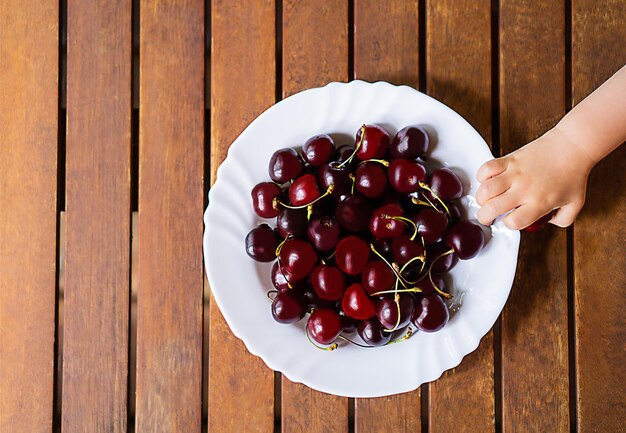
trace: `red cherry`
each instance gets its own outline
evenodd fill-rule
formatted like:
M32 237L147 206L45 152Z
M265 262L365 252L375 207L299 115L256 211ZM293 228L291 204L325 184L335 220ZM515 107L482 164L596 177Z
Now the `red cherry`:
M320 187L325 191L328 189L331 184L334 186L333 190L330 195L334 197L339 197L350 194L352 186L352 181L350 178L350 171L345 167L340 167L335 161L321 165L319 169L317 176Z
M427 247L427 266L432 269L433 272L441 273L450 270L455 265L458 258L455 253L445 255L441 256L450 250L449 246L443 242L439 242Z
M540 230L545 227L552 218L556 212L556 210L553 210L525 228L524 231L529 232L536 232Z
M298 322L304 315L306 310L304 300L300 294L292 290L288 290L277 294L272 303L272 315L277 322L286 324Z
M352 275L356 275L360 273L368 262L370 251L368 244L360 238L355 236L349 236L339 241L336 248L335 258L335 262L340 269L347 274Z
M307 233L309 239L318 251L326 252L332 250L337 244L340 234L340 230L339 225L335 219L331 217L324 217L311 220L308 226Z
M276 221L277 231L280 237L284 239L290 235L294 237L302 237L307 229L307 217L305 209L293 209L285 208L281 209Z
M446 214L429 207L422 208L413 219L418 228L418 234L423 237L425 242L431 244L437 242L444 233L448 226L448 218Z
M370 159L381 159L386 156L390 143L390 138L387 132L381 127L377 125L365 125L365 133L360 147L356 154L357 158L363 161ZM356 135L356 141L357 145L361 141L362 129L360 128Z
M272 155L269 166L269 174L271 179L275 182L281 184L298 177L304 170L304 165L301 158L295 150L290 148L278 150Z
M416 240L412 241L408 235L402 235L392 241L393 260L399 265L402 266L415 257L424 256L425 251L422 245Z
M275 251L279 241L274 231L266 224L262 224L249 232L245 239L245 246L247 254L256 261L263 262L272 262L275 258Z
M371 318L361 322L357 329L358 334L365 343L371 346L381 346L387 344L391 339L392 333L387 332L383 332L383 328L379 321L375 318Z
M435 274L431 274L432 282L430 276L426 275L419 280L415 285L417 287L422 290L422 294L427 294L436 292L435 288L433 285L433 281L439 289L444 292L446 291L446 287L444 279L439 275Z
M311 338L320 344L327 345L333 343L342 331L343 327L341 316L331 309L320 308L315 310L311 315L307 323L308 332Z
M334 150L334 143L331 137L325 134L313 136L306 141L302 149L304 158L312 167L317 167L329 161L333 154Z
M412 193L418 191L420 188L419 182L426 180L426 170L423 165L414 161L403 159L396 159L391 162L388 171L389 181L392 187L397 191L403 193Z
M374 162L367 162L357 166L355 174L355 186L357 190L365 196L371 198L377 198L381 196L385 190L387 183L387 176L382 164Z
M290 282L290 276L285 274L280 268L277 260L273 265L271 271L271 280L275 288L280 292L291 290L289 286Z
M428 150L429 144L429 136L423 128L418 126L408 126L397 132L391 145L390 152L392 158L415 159L423 155Z
M463 194L463 186L461 181L453 171L447 168L441 168L433 171L430 177L430 186L433 192L443 201L449 201L460 198Z
M476 256L484 246L485 238L483 231L479 226L470 222L470 221L465 220L457 223L448 230L445 237L445 241L455 252L460 259L467 260Z
M341 201L337 205L335 215L337 220L342 227L348 231L357 232L366 230L370 221L371 209L367 200L358 195L353 195Z
M376 306L372 299L367 294L361 285L356 283L348 287L343 297L341 306L344 313L348 316L358 320L364 320L376 315Z
M364 289L371 295L378 292L391 289L395 281L395 275L388 265L379 260L374 260L367 263L361 274L361 282Z
M345 278L341 271L335 267L330 265L320 265L315 268L311 274L311 284L315 292L320 299L335 301L341 299L344 293L345 285Z
M414 310L414 304L413 297L405 293L401 293L399 297L400 319L398 323L398 306L392 298L382 298L377 304L377 317L384 328L389 330L394 328L399 329L408 325L412 317Z
M291 277L290 282L295 282L309 275L317 263L318 257L313 247L306 241L299 239L288 239L283 245L280 252L280 257L283 269L283 272L287 272Z
M320 197L320 194L315 177L311 174L306 174L294 180L289 189L289 196L292 206L300 206L305 205Z
M379 207L372 213L372 217L370 221L370 230L375 237L380 238L393 238L398 237L404 233L405 227L404 222L396 220L388 217L403 216L403 210L399 205L392 203Z
M257 215L263 218L272 218L278 216L279 210L274 207L274 201L281 193L281 187L272 182L263 182L256 185L252 190L251 194L253 203L253 207Z
M449 309L440 296L434 293L430 293L420 297L418 301L415 305L415 309L413 314L412 321L417 328L424 332L434 332L439 330L445 326L449 319Z

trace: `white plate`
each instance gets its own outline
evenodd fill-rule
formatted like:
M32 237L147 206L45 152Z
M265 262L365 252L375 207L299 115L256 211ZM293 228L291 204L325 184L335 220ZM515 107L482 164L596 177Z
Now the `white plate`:
M273 320L266 292L273 288L269 277L271 264L258 264L248 257L244 248L245 234L262 221L252 210L250 191L256 183L269 180L268 165L272 153L279 148L301 146L308 137L325 132L334 137L336 144L353 143L356 131L364 122L383 125L392 136L397 130L408 125L422 125L429 131L432 148L431 157L465 175L464 181L468 195L462 199L471 220L475 218L477 206L473 197L478 185L475 174L480 165L493 157L485 142L469 123L445 105L411 88L382 82L372 83L354 81L349 83L332 83L324 87L304 91L275 104L253 121L231 146L227 157L218 170L216 182L209 194L209 205L205 214L204 254L209 283L220 310L234 334L243 341L251 353L260 357L271 368L284 374L288 379L331 394L354 397L376 397L414 390L423 383L435 380L446 370L457 366L463 357L477 348L480 340L494 324L508 297L515 273L519 243L519 232L509 230L499 220L492 226L490 240L478 257L468 261L461 261L451 270L454 314L445 328L433 334L418 332L408 340L397 344L371 349L348 345L331 352L321 351L310 344L304 333L305 319L294 325L279 324Z

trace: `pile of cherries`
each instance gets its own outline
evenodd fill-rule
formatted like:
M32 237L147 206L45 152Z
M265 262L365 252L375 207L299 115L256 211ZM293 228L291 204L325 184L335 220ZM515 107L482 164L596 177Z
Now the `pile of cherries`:
M442 275L453 267L458 259L467 260L477 255L485 243L482 227L462 219L459 200L463 194L463 185L455 173L448 168L436 168L429 174L424 164L430 141L427 132L419 126L409 126L400 130L393 138L379 125L364 125L357 131L355 145L343 145L336 148L330 135L316 135L305 142L300 153L290 147L276 151L270 159L269 174L272 182L261 182L251 192L254 210L259 217L276 219L276 227L262 224L250 231L245 240L246 251L252 259L262 262L274 262L271 272L271 280L275 288L267 296L274 295L271 308L274 319L281 323L295 323L310 312L305 333L315 346L328 350L336 348L338 338L362 346L345 336L356 331L368 348L407 339L414 331L411 324L424 333L438 331L448 323L449 310L444 300L451 298Z

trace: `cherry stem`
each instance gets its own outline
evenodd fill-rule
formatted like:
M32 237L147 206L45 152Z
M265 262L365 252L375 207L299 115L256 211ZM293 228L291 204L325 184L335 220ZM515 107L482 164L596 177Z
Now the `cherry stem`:
M285 204L278 200L278 198L274 198L273 202L273 206L276 210L278 204L286 208L295 210L300 209L307 208L317 202L321 200L332 193L334 189L334 184L331 183L328 187L326 191L321 195L309 203L303 205L297 206L293 206Z
M388 343L386 344L392 344L400 342L408 339L412 336L414 331L413 330L411 327L409 327L406 334L403 336L395 340L391 341Z
M345 161L340 164L339 164L338 168L342 168L345 165L350 163L360 148L363 142L365 134L366 126L367 125L362 125L360 129L361 135L360 139L355 148L353 152Z
M423 201L416 197L412 197L411 199L412 203L418 205L422 205L432 207L436 209L432 203L428 201L428 202Z
M411 288L403 289L399 289L398 288L397 293L421 293L423 292L421 288L417 287L413 287ZM371 294L371 296L376 296L385 294L396 293L396 290L384 290L386 291L381 291Z
M349 177L351 180L351 193L353 196L355 187L356 180L355 176L351 173L350 172Z
M291 234L289 234L284 238L286 239L282 240L276 248L275 253L276 257L279 257L283 246L287 240L291 237ZM279 264L280 266L280 263Z
M434 282L432 278L432 268L436 261L443 257L448 255L454 253L454 249L451 249L443 253L434 259L429 268L428 275L431 283L436 292L446 299L450 299L454 296L441 290Z
M415 256L405 263L401 269L400 270L401 275L405 270L411 263L417 260L420 260L422 263L422 267L420 271L420 273L422 272L424 267L425 261L425 256Z
M364 348L373 348L378 346L373 346L365 345L358 343L342 335L339 335L338 338L339 338L354 345Z
M443 207L448 215L450 215L450 212L447 206L436 193L434 193L430 187L425 183L420 181L419 186L424 189L431 193ZM429 201L427 197L425 197L425 198Z
M372 243L370 243L370 249L390 268L396 277L396 278L400 280L401 283L406 289L408 284L401 275L396 268L385 259L376 249Z
M368 162L376 162L381 164L386 167L389 167L390 165L389 161L381 159L370 159L361 162L358 164L359 166Z
M396 281L394 289L394 301L396 305L397 309L397 320L395 325L392 329L388 330L383 328L383 332L393 332L398 329L400 323L401 315L401 311L399 299L398 286L398 279L396 279Z
M406 225L411 228L413 228L413 234L410 238L411 242L412 240L413 242L418 234L418 226L415 224L416 223L408 218L401 216L394 216L386 214L381 214L381 218L394 220L403 222Z
M307 222L309 222L311 218L313 211L313 205L311 204L310 203L307 207Z
M311 339L310 335L309 334L308 327L309 326L305 327L305 333L307 337L307 338L312 345L321 350L328 351L332 351L338 348L338 344L334 343L327 347L324 347L319 345Z

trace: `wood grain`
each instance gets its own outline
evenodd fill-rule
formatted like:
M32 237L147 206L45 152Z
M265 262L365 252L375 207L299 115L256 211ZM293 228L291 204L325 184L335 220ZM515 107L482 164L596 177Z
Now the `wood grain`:
M348 2L344 0L332 0L321 2L314 0L297 1L287 0L283 5L282 95L285 97L308 88L320 86L332 81L348 81ZM281 420L283 433L296 432L324 433L348 431L348 399L318 392L298 383L294 383L282 377L282 400Z
M564 230L552 227L540 233L530 234L524 233L522 237L516 279L502 317L502 397L503 433L523 431L535 432L569 432L567 284L566 239ZM500 6L500 62L501 146L503 153L508 153L534 139L554 125L565 114L565 30L564 1L540 1L529 3L504 0Z
M626 148L622 147L601 162L592 172L587 187L587 202L574 227L575 320L576 336L578 431L582 433L605 432L617 433L624 430L623 421L626 417L626 372L624 368L626 339L626 314L618 299L622 298L626 284L626 255L615 250L626 246L626 230L624 226L626 211L626 181L623 172L626 162ZM595 2L574 1L572 13L572 99L575 105L595 89L626 62L626 2L613 0L604 0Z
M215 180L216 169L226 156L228 147L246 126L264 110L274 103L276 92L275 23L275 4L273 0L258 1L251 3L222 0L213 0L211 13L212 29L211 72L211 182ZM249 354L241 341L232 334L215 303L211 297L210 319L209 388L208 428L210 432L271 432L274 427L274 383L273 372L259 359Z
M57 191L58 61L58 1L46 1L31 3L14 0L0 2L0 129L2 136L0 143L0 312L0 431L16 433L50 432L52 428L54 357L56 263Z
M427 28L426 69L427 93L443 102L455 110L471 123L489 144L492 138L491 115L491 11L490 1L456 0L434 0L427 2ZM493 331L490 331L482 340L477 350L466 357L457 368L445 372L441 378L430 384L429 403L429 432L493 432L495 427ZM449 416L452 407L455 415ZM469 177L475 174L466 172Z
M125 432L127 425L128 337L130 250L130 209L131 49L131 1L94 0L87 2L69 2L68 7L67 115L66 220L63 374L62 427L64 432Z
M140 23L139 202L139 278L137 306L137 334L136 429L138 433L158 431L194 433L201 431L202 298L203 289L202 249L204 113L204 2L200 0L181 0L177 1L142 2Z
M402 1L380 2L372 0L355 0L354 57L355 78L371 81L385 80L395 84L405 84L417 88L419 81L418 10L418 1ZM412 392L388 397L369 399L356 399L355 404L355 432L360 433L388 431L399 432L421 432L421 410L420 389Z

